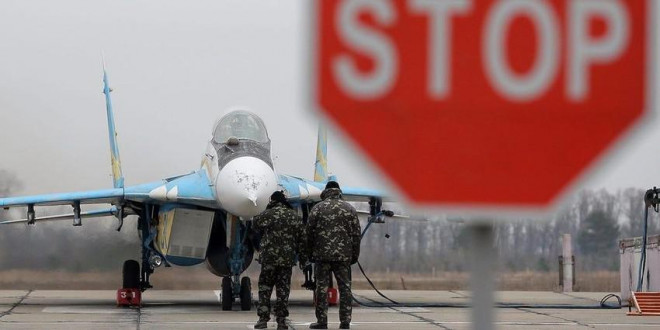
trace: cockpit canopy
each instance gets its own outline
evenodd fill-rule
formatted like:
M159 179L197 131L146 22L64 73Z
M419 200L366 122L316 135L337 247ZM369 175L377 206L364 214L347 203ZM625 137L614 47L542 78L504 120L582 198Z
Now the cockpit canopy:
M236 110L238 111L233 111L222 117L217 123L214 129L213 136L214 143L226 143L232 137L239 139L246 139L262 143L266 143L270 142L265 125L259 117L252 113L242 110Z

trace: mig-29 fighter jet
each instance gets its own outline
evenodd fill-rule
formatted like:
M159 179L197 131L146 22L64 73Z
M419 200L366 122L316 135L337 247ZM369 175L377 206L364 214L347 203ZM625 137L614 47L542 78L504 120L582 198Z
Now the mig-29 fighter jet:
M86 218L113 216L118 219L117 230L121 230L125 218L130 215L136 216L139 236L141 240L141 261L127 260L123 263L123 288L118 291L118 301L128 293L137 294L138 305L142 292L151 287L149 279L155 269L162 265L191 266L205 262L210 272L222 278L222 308L229 311L237 297L244 311L252 308L250 277L240 277L252 262L256 235L251 226L252 218L264 210L272 193L277 190L283 190L291 204L295 206L305 221L312 206L320 200L320 195L328 179L326 157L326 136L324 130L319 130L315 175L313 181L293 176L276 174L271 156L271 143L264 122L254 113L242 110L229 112L216 122L200 168L190 173L153 182L132 186L125 186L122 172L107 74L104 68L103 80L109 132L113 185L112 189L4 198L0 198L0 208L27 207L25 219L0 221L2 225L25 223L32 225L37 222L57 220L73 220L73 226L81 226ZM387 211L381 211L382 193L373 190L344 187L343 192L347 200L369 202L371 219L382 218ZM72 214L37 217L34 208L55 205L72 205ZM106 208L90 211L81 211L81 204L102 204Z

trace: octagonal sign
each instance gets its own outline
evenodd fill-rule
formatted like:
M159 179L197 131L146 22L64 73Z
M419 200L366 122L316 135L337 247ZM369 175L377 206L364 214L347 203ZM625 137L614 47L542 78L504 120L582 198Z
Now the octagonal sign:
M640 123L645 115L652 110L653 82L654 17L657 9L653 0L316 0L311 13L312 28L310 99L313 108L319 111L355 143L410 201L420 206L434 206L519 209L545 209Z

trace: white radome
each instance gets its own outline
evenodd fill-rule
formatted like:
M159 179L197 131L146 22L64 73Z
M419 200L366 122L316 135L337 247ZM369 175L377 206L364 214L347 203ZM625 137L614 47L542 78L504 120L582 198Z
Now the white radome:
M278 180L273 170L266 162L254 157L240 157L230 161L224 166L218 174L215 183L215 191L222 208L234 215L244 218L250 218L264 211L269 201L271 195L277 188Z

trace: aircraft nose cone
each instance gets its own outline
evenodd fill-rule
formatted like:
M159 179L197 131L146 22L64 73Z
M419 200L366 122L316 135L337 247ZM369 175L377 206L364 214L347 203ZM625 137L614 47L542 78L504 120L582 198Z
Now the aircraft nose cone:
M226 164L220 171L216 179L216 183L215 187L219 202L223 208L230 213L240 217L252 217L262 212L267 206L270 196L277 188L277 179L273 171L268 164L258 158L250 157L239 157Z

